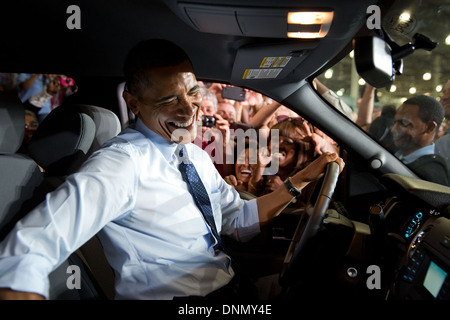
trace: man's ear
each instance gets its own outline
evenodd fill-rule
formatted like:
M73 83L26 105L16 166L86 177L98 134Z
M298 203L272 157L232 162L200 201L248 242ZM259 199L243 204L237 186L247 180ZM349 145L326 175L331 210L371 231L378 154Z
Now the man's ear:
M426 132L431 134L435 134L436 132L437 127L437 123L434 121L429 121L427 124L426 128Z
M122 96L124 99L128 107L133 113L133 114L137 115L139 114L138 99L132 94L129 91L125 90L124 90L122 94Z

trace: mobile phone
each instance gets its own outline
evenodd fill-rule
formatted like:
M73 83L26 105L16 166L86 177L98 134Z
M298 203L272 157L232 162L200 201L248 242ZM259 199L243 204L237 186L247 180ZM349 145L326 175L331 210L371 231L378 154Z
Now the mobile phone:
M64 86L73 86L74 82L73 78L65 78L61 77L60 80L61 85Z
M233 130L241 129L245 131L245 130L250 129L254 129L254 126L250 124L238 122L234 122L229 125L230 129L235 129Z
M202 115L202 126L209 127L215 127L216 123L216 118L214 116Z
M227 86L222 89L222 98L227 99L238 101L244 101L246 98L246 92L243 88L230 86Z

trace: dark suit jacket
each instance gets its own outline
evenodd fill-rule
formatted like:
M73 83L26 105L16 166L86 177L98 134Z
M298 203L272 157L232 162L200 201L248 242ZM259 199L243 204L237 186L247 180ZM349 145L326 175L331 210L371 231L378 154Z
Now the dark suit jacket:
M449 182L448 171L445 160L441 156L434 154L429 155L424 155L408 165L418 176L425 180L432 182L438 183L444 185L449 186Z

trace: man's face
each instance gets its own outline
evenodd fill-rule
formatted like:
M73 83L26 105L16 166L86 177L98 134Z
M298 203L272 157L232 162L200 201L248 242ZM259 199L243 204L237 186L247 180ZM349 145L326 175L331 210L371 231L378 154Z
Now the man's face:
M212 116L215 112L214 102L208 99L203 99L203 100L201 103L201 109L204 115Z
M445 117L448 119L450 119L450 80L449 80L444 87L442 96L440 101L444 108L445 113Z
M222 116L222 118L226 120L230 123L232 123L236 121L236 110L232 104L224 102L222 102L218 104L218 108L217 113Z
M395 123L392 129L393 139L396 147L402 150L403 155L407 155L418 149L419 149L429 144L429 135L427 125L419 118L418 113L419 107L415 105L402 104L395 114Z
M199 118L200 104L202 99L197 81L192 69L190 63L186 61L180 65L153 69L148 72L150 83L149 88L143 92L141 100L134 97L127 101L129 107L143 122L148 128L170 141L178 143L189 143L194 139L197 133L197 122Z

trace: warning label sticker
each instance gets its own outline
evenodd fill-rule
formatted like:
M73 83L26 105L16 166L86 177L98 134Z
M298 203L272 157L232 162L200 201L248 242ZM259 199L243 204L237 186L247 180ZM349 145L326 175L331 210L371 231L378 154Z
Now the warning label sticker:
M279 56L277 57L264 57L260 65L260 68L281 68L285 67L290 60L291 58L291 56Z
M270 69L267 68L263 69L246 69L244 73L243 79L261 79L276 78L283 69L281 68L272 68Z
M291 59L291 56L276 56L272 57L264 57L260 64L259 68L253 69L246 69L243 76L243 79L261 79L276 78Z

